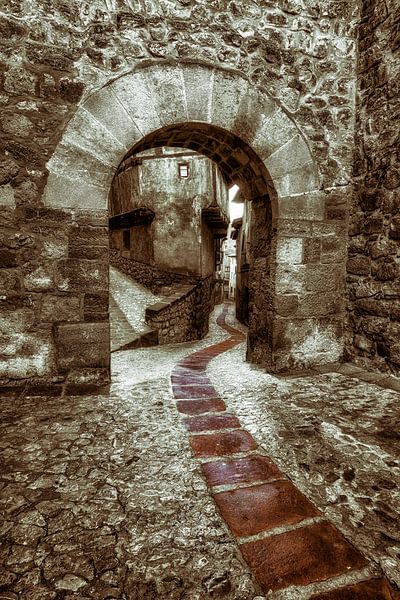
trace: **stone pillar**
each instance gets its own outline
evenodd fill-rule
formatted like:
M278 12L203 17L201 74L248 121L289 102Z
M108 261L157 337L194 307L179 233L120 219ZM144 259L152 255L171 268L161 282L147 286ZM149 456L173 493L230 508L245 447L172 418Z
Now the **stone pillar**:
M271 370L276 371L298 368L305 368L340 360L343 352L344 291L345 275L347 220L347 200L351 190L337 190L314 192L281 199L280 217L275 224L277 232L274 245L275 258L271 279L274 291L271 310L274 316L269 341L271 348Z

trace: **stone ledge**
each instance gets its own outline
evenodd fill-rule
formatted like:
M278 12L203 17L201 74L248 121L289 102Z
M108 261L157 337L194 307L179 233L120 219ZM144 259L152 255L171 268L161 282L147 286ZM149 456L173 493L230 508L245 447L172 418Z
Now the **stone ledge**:
M190 293L196 289L196 286L180 286L180 290L164 298L164 300L160 302L153 304L146 308L145 319L150 318L161 313L165 309L169 308L180 301L187 297Z
M350 363L331 363L333 364L324 365L320 367L315 367L314 371L321 374L335 372L352 378L356 378L367 383L370 383L386 389L390 389L395 391L400 392L400 378L393 375L389 375L384 373L367 371Z

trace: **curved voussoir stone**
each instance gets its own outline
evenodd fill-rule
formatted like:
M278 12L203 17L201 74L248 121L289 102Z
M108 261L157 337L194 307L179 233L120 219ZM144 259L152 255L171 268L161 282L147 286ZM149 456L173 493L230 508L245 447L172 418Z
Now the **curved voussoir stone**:
M154 100L154 104L157 110L162 126L178 123L183 123L188 121L188 114L184 89L185 87L182 70L180 66L176 65L158 65L147 70L147 87Z
M160 128L162 125L160 116L153 90L149 89L148 85L150 76L147 69L120 77L110 85L110 89L119 102L135 124L142 136ZM160 89L157 93L164 93Z
M302 168L309 164L312 160L311 154L308 146L300 134L298 134L289 141L284 144L263 161L273 179L279 179L291 172Z
M263 161L285 144L294 138L299 132L295 124L280 108L276 107L273 111L266 115L262 115L260 126L252 141L252 148Z
M117 140L111 132L90 113L82 107L80 107L69 123L65 132L62 138L62 144L76 146L86 151L97 158L102 162L111 166L115 165L117 156L121 161L127 149Z
M234 126L237 119L240 106L247 95L249 90L249 85L246 79L233 72L216 70L214 74L214 80L211 111L211 123L234 133Z
M45 190L43 199L43 203L48 206L63 208L90 210L96 210L107 209L108 205L108 197L109 185L101 186L96 186L91 184L92 179L89 174L86 180L82 178L78 180L75 178L72 179L54 172L50 174Z
M126 148L132 147L142 136L142 135L136 124L119 100L118 95L115 95L112 84L91 95L83 104L83 108L94 116L103 126L106 129Z
M266 94L262 94L257 90L252 89L248 87L246 95L242 97L240 105L238 107L236 116L232 126L232 132L252 147L253 142L264 121L273 113L276 108L276 102Z
M211 122L211 115L212 93L214 82L214 68L193 64L195 65L183 65L182 70L187 111L189 121L199 121L207 123Z
M315 165L312 161L303 166L286 174L282 177L278 179L273 179L275 187L279 197L291 196L300 194L304 194L308 192L319 190L319 183L317 170Z
M74 181L79 185L84 181L88 182L92 185L103 187L110 185L115 172L115 169L109 165L104 163L96 157L79 147L61 142L58 146L57 151L48 162L47 167L50 172L67 178Z

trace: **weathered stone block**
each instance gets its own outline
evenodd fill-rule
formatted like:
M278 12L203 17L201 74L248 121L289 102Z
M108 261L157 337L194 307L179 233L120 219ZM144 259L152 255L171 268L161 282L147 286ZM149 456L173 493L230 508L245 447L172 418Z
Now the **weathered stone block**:
M298 220L292 219L280 218L276 220L276 224L277 230L280 235L299 236L312 236L312 229L313 225L312 222L304 220Z
M53 289L55 284L54 279L54 273L52 264L48 264L34 265L34 263L28 273L26 273L23 279L23 283L26 290L33 291L44 291Z
M318 191L317 193L305 194L289 197L282 197L280 201L280 212L279 217L282 219L294 219L298 220L302 219L310 221L319 220L323 220L324 214L324 206L321 194Z
M303 240L300 238L280 238L277 242L277 249L276 254L278 263L287 264L301 264L303 257Z
M325 219L328 221L343 221L347 219L348 213L348 202L346 197L339 193L331 193L328 198L325 199Z
M252 142L252 147L262 160L271 154L277 149L295 137L298 132L294 124L290 121L285 113L281 109L277 109L265 116Z
M305 270L304 266L298 265L278 265L276 271L276 289L279 294L296 294L300 293L304 290L305 274Z
M140 71L126 77L117 79L110 87L111 90L135 124L139 132L146 133L158 129L162 126L158 109L154 103L154 97L147 87L147 79ZM142 107L146 107L144 111Z
M359 298L355 303L356 313L363 315L367 314L381 316L388 316L390 312L390 305L387 301L371 298Z
M397 279L400 275L400 265L393 258L389 257L380 262L374 271L377 279L381 281L386 281L393 280Z
M33 74L20 67L12 67L5 73L4 87L5 91L13 95L34 94L37 77Z
M71 144L60 143L57 148L57 152L53 155L47 165L50 172L71 180L75 180L77 187L80 180L87 180L94 185L105 186L109 186L112 173L112 168L97 157L86 150Z
M43 203L48 206L56 207L85 209L99 209L108 207L108 197L109 185L103 187L91 185L91 177L87 181L77 173L75 179L71 179L57 174L53 172L46 186L43 198ZM112 173L110 170L110 184Z
M68 250L68 240L67 235L58 230L56 234L48 232L43 242L43 247L41 251L40 256L45 259L55 260L60 259L67 258Z
M159 64L149 71L146 80L146 87L151 98L157 98L157 106L159 117L163 125L174 123L184 122L187 117L187 113L184 89L184 84L181 65L170 65L164 64L161 69ZM164 94L159 94L160 89L164 90Z
M344 264L347 256L346 239L334 236L327 236L322 238L321 245L321 262L325 264L326 263Z
M371 282L363 283L358 280L356 283L348 287L350 291L350 295L351 299L363 298L367 298L375 296L379 299L382 295L382 285L375 282Z
M394 343L389 345L389 357L391 362L398 366L400 366L400 343Z
M396 243L392 242L387 238L383 236L379 236L377 239L372 242L367 246L367 250L371 258L375 259L388 256L390 254L395 254L397 250Z
M364 223L363 231L367 234L372 234L381 233L383 229L383 217L380 215L372 215L366 219Z
M1 293L12 291L18 291L21 286L20 281L19 274L18 270L12 270L0 269L0 287Z
M311 161L299 169L294 170L280 178L277 178L274 182L279 197L295 196L309 192L313 192L319 188L319 180L317 171L314 162Z
M109 301L109 297L108 293L100 293L96 294L90 293L86 293L84 299L84 317L86 321L103 321L108 319Z
M387 331L388 327L388 321L383 317L364 317L362 321L362 329L366 334L371 335L382 335Z
M78 297L67 297L51 295L46 295L42 301L41 320L47 322L80 321L80 308L81 302Z
M344 283L344 268L340 265L315 265L309 264L305 274L305 289L309 292L326 292L335 290L338 291L343 289Z
M306 165L310 162L310 150L302 137L298 133L294 138L287 142L277 149L269 157L265 159L265 164L270 174L273 179L279 178Z
M8 249L4 248L0 248L0 268L12 268L18 266L18 257L17 253L13 250Z
M19 165L10 157L6 157L4 160L0 161L0 185L7 184L15 178L19 171Z
M303 242L303 261L305 264L310 263L317 263L320 261L321 253L321 238L306 238Z
M59 262L56 274L56 280L57 288L61 291L70 291L95 292L108 290L108 264L104 262L92 260L82 260L68 259Z
M336 361L340 359L343 351L341 319L313 319L275 320L274 327L273 346L275 369L279 371L296 368L303 368Z
M15 193L13 188L8 184L9 185L4 185L0 187L0 206L4 207L5 206L14 208L16 204L15 201Z
M56 328L56 343L58 359L58 366L63 371L78 368L94 368L109 367L110 357L110 350L109 327L109 323L75 323L77 324L59 325Z
M356 347L364 352L371 354L374 354L376 349L376 345L373 341L368 338L364 336L359 335L355 335L354 338L354 344Z
M347 263L347 272L358 275L369 275L371 267L370 259L366 256L358 255L359 256L350 257Z
M70 231L68 251L70 258L85 259L94 259L107 260L108 256L108 231L106 227L101 227L79 226L80 227L75 227Z
M101 93L96 93L90 96L84 104L84 108L89 112L108 130L112 132L115 137L119 140L121 144L127 147L131 147L139 140L141 136L140 132L128 113L119 101L113 91L112 86L106 89L102 88ZM113 111L109 110L109 105L113 105Z
M299 298L297 295L287 294L279 294L275 296L275 308L278 315L286 317L290 316L294 314L298 308L299 304Z
M400 218L398 215L397 217L393 217L392 220L390 227L389 234L390 238L394 239L395 240L400 240Z
M337 295L322 293L312 293L302 297L299 301L299 306L295 317L303 316L308 318L311 317L318 317L323 316L336 315L344 311L343 298Z
M201 65L191 64L189 68L182 68L185 89L185 93L188 112L189 120L194 121L199 121L208 122L210 119L210 112L211 108L209 100L211 96L212 92L214 77L213 69L204 69Z
M51 331L47 330L39 331L30 331L35 324L35 315L32 309L23 307L16 310L14 305L14 310L5 312L0 316L0 378L22 379L30 377L43 377L52 373L54 369L54 348Z

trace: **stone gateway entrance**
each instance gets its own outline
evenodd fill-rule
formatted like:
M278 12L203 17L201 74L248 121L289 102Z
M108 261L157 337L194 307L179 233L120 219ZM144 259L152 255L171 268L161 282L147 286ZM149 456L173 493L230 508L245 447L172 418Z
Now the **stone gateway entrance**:
M90 370L103 376L108 372L110 353L108 311L108 195L114 174L126 154L161 145L173 145L197 150L217 162L226 180L239 185L244 196L252 201L249 334L247 355L249 360L261 364L272 372L333 362L342 355L343 312L346 248L346 188L324 184L315 159L301 130L283 108L266 93L261 93L239 72L188 62L174 63L163 61L142 64L133 71L109 82L79 105L47 165L49 174L42 198L56 237L68 245L68 255L54 254L56 294L43 291L52 322L42 343L34 333L36 347L46 347L46 357L40 370L32 369L27 357L26 367L30 374L46 377Z

